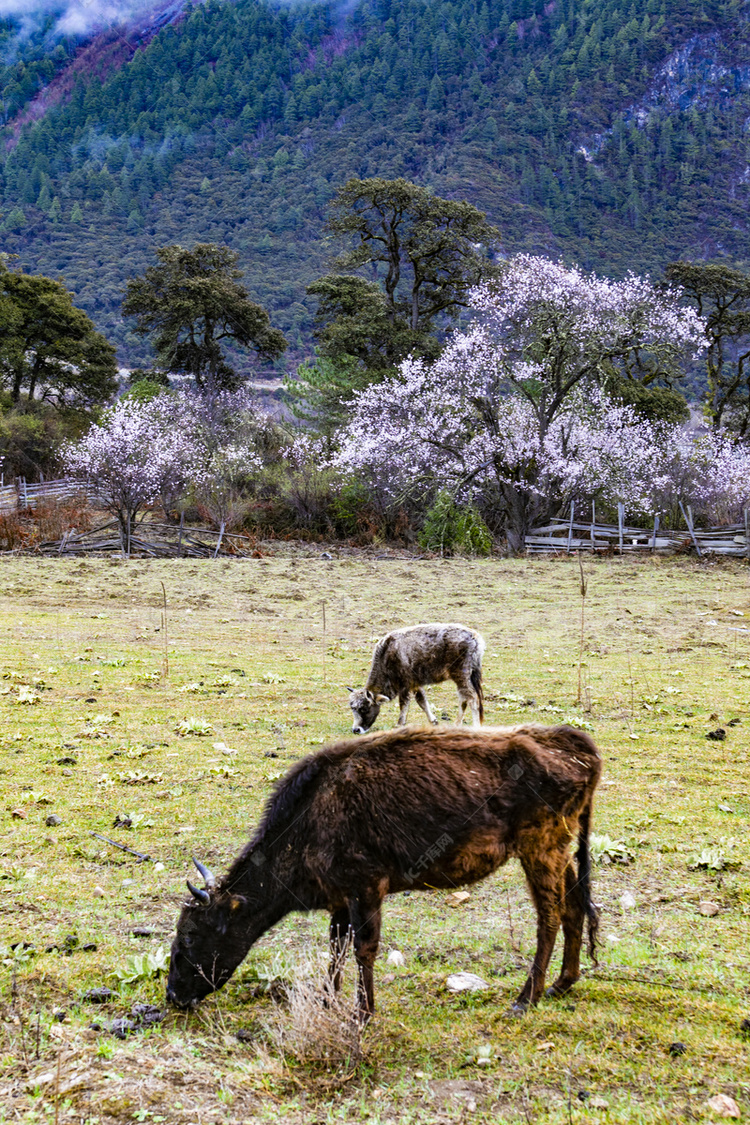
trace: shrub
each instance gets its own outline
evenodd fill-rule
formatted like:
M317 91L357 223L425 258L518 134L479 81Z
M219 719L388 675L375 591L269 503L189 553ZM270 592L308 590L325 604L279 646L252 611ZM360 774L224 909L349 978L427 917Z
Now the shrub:
M456 553L484 556L490 555L492 548L492 538L486 524L477 510L472 506L461 508L447 490L439 492L433 505L426 514L424 525L419 538L420 545L425 549L437 552L442 555L450 555Z

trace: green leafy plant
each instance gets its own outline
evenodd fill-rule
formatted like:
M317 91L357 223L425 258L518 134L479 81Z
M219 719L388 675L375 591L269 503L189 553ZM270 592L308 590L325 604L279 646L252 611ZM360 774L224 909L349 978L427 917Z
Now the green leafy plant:
M439 493L433 505L427 513L423 529L419 537L420 546L425 549L437 552L442 555L461 554L480 556L488 556L492 549L492 539L488 528L478 511L472 506L460 507L450 492L444 490Z
M22 684L19 688L17 704L27 704L32 705L40 702L40 695L28 686Z
M710 846L702 850L700 854L696 855L688 865L689 869L694 870L700 869L719 872L740 867L740 861L727 857L720 846ZM732 848L734 841L722 841L727 848Z
M0 945L0 964L12 969L16 969L29 963L36 955L36 951L33 945L24 942L20 942L13 945Z
M626 865L634 862L635 855L622 839L612 839L609 835L592 833L589 840L590 851L595 862L605 865L611 864Z
M129 955L126 959L124 965L114 970L110 975L115 977L123 984L128 984L143 980L147 980L168 973L170 953L166 946L159 946L156 950L142 954Z
M185 719L178 723L176 728L176 733L180 736L184 736L192 734L200 736L206 736L212 733L213 729L211 724L192 716L189 718Z

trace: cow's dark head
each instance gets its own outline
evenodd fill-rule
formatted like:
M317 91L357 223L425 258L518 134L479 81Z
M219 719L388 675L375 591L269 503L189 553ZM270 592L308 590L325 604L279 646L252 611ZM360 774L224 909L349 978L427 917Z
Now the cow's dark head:
M172 944L170 966L166 994L168 1002L179 1008L193 1007L208 994L223 986L243 959L249 946L246 934L246 898L216 888L216 882L210 871L194 860L206 883L206 888L197 888L187 881L193 899L185 904L178 921L176 934Z
M361 689L355 690L350 688L349 704L353 713L353 733L358 734L366 733L375 722L379 714L380 709L383 704L389 702L389 697L382 694L375 694L367 689Z

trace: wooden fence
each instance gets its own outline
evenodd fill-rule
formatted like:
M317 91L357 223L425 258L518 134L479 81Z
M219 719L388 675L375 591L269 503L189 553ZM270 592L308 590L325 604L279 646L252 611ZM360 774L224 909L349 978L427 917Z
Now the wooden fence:
M58 501L87 495L86 490L80 483L63 478L32 484L28 483L24 477L17 477L12 484L5 484L0 477L0 513L35 508L40 501Z
M546 525L531 529L526 538L526 554L569 554L576 551L610 553L644 552L661 553L694 552L699 556L709 553L750 558L750 509L744 510L744 523L703 529L695 528L691 507L680 504L685 530L661 529L658 515L650 529L626 525L624 518L624 505L618 504L618 525L598 523L594 504L589 519L576 519L576 507L572 503L569 518L554 518ZM197 557L223 554L223 530L217 533L204 529L147 524L150 536L158 529L162 533L149 542L140 538L134 529L130 548L141 553L167 557L176 554L193 554ZM7 485L0 476L0 513L35 508L40 501L53 501L85 496L96 507L96 497L77 482L64 478L32 484L20 476ZM122 549L118 535L96 540L93 532L81 533L70 532L59 542L42 544L36 549L46 553L85 553L89 551L107 552ZM230 553L243 553L247 549L245 536L231 535L228 545ZM95 530L113 529L115 524L110 522ZM216 544L208 543L215 534L219 536Z
M594 507L589 521L576 521L575 508L572 504L569 518L552 519L546 526L533 528L526 536L526 549L528 554L568 554L577 551L611 553L644 552L661 553L694 552L699 556L710 553L750 558L749 509L744 510L744 523L701 529L695 527L691 507L680 505L686 529L661 529L659 516L655 517L652 528L641 528L624 524L624 506L618 505L618 525L597 523Z

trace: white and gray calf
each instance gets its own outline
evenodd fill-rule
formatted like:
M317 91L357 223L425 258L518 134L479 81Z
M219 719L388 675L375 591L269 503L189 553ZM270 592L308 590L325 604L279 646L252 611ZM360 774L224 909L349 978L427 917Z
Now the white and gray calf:
M481 663L486 643L478 632L456 623L434 623L411 626L392 631L377 641L367 682L363 689L349 689L354 733L365 733L377 719L381 706L398 696L400 708L398 726L405 725L412 693L432 725L438 722L423 691L424 686L452 680L456 683L459 701L459 726L463 721L467 706L471 709L473 727L479 727L484 718L481 673Z

